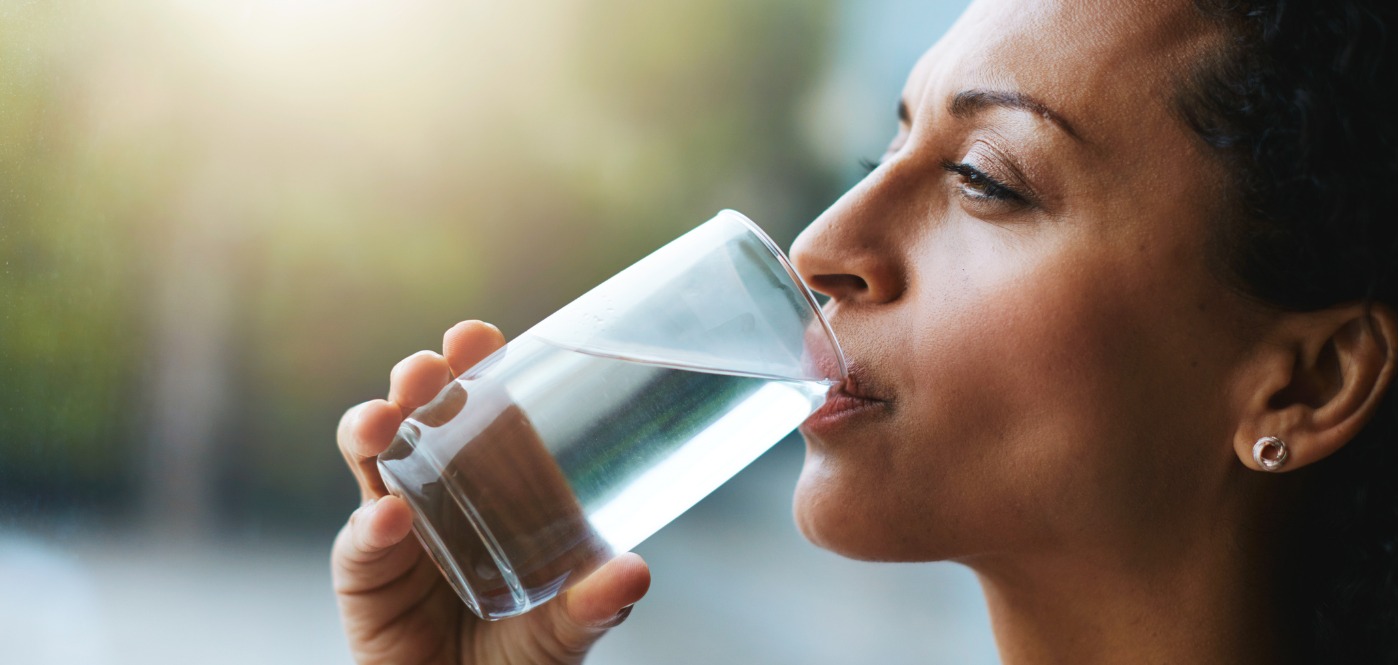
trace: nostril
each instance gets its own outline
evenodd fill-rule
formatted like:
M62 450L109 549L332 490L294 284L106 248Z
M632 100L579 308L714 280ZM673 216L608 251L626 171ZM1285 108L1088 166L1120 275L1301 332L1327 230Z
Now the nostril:
M821 274L810 277L809 284L813 290L833 298L848 298L865 293L869 288L867 282L861 277L851 274Z

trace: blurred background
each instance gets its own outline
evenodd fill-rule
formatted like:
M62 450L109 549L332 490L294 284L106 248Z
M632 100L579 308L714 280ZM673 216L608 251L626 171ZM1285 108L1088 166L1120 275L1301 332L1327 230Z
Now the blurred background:
M358 497L333 441L336 421L348 406L384 394L391 365L419 348L440 349L442 330L466 317L495 321L510 338L601 280L726 206L744 211L784 245L864 173L857 160L879 156L894 129L894 104L908 69L954 20L964 4L884 0L692 0L687 2L418 0L104 0L19 2L0 5L0 661L11 663L347 663L330 585L327 549ZM791 522L790 499L803 452L793 436L639 549L654 567L654 589L625 625L602 641L591 663L996 663L982 598L970 573L949 564L881 565L847 561L806 544Z

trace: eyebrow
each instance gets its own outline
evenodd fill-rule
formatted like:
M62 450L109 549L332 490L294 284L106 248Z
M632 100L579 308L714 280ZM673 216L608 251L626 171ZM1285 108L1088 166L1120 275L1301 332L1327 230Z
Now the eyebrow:
M948 112L953 116L959 118L969 118L991 107L1004 107L1028 112L1039 116L1055 125L1075 140L1083 140L1070 123L1043 102L1019 92L972 89L957 93L948 103ZM900 107L901 118L907 121L908 109L905 103L901 100Z

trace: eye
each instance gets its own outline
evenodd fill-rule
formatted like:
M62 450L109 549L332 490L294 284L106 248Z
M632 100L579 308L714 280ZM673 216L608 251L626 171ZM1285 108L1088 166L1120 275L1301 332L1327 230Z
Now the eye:
M859 166L866 171L867 174L872 172L877 169L881 164L877 161L861 157L858 161Z
M944 162L942 166L947 171L960 177L959 190L966 198L976 201L1001 202L1023 205L1028 204L1028 199L1010 187L996 180L977 168L967 163Z

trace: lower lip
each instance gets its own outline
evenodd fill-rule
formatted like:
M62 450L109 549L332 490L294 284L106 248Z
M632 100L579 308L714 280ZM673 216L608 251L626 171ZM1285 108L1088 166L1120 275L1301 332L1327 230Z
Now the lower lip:
M823 406L816 411L800 426L799 430L820 433L835 429L857 417L886 406L886 402L850 395L843 392L836 392L828 397Z

